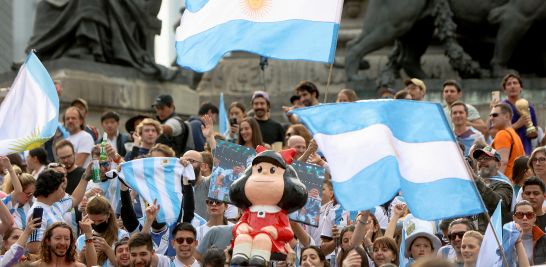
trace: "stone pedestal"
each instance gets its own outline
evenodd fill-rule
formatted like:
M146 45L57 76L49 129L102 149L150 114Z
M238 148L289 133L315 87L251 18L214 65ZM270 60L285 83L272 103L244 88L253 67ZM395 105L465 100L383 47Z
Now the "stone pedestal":
M93 125L103 132L100 126L100 115L107 110L113 110L119 113L121 118L120 131L125 133L124 123L129 118L139 113L146 113L155 114L155 109L151 107L158 95L163 94L169 94L173 97L177 113L183 117L187 117L196 114L199 106L199 95L187 85L182 83L189 83L189 77L181 76L173 82L162 82L150 80L139 72L132 68L66 58L57 60L49 61L43 63L53 79L60 80L63 88L63 94L60 99L61 117L65 108L69 106L73 99L82 98L88 102L89 108L89 114L86 120L88 124ZM17 72L0 73L0 87L9 87L15 79Z

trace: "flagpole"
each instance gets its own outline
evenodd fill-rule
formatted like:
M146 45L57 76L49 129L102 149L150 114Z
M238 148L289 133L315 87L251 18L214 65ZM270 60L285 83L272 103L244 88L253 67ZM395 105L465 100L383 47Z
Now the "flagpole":
M327 98L328 94L328 91L331 79L331 76L333 68L333 62L330 66L329 74L328 79L326 91L324 101L325 105L326 103Z

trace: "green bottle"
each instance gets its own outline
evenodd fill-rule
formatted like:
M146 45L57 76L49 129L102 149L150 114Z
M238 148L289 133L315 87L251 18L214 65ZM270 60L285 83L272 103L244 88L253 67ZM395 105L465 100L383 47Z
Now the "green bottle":
M108 157L105 151L105 146L107 142L107 133L105 132L103 136L103 141L101 143L100 160L101 161L107 161L108 159Z

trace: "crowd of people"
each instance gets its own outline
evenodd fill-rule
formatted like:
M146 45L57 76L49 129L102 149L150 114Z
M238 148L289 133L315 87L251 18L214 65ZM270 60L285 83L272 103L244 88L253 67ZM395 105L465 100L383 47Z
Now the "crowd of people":
M354 213L343 209L336 200L327 162L309 131L290 110L318 105L319 91L313 82L303 81L295 87L290 106L283 107L287 123L283 124L272 119L270 97L265 91L253 92L249 108L242 102L232 102L227 110L231 126L223 133L215 133L212 128L220 113L218 107L210 102L202 102L196 115L185 121L176 114L174 99L169 95L159 95L152 104L158 115L138 114L124 123L127 134L120 133L120 117L114 110L102 113L100 128L85 123L89 110L86 100L78 98L61 114L62 122L54 136L41 147L22 153L0 157L0 173L2 180L0 211L0 233L3 237L0 267L9 267L14 265L133 267L200 266L217 267L230 265L232 230L243 211L230 204L208 197L211 180L231 174L215 172L219 160L213 157L217 139L255 149L259 145L275 150L296 149L295 159L325 167L327 174L323 184L320 212L317 216L318 228L290 221L294 237L286 246L286 260L269 262L274 266L298 266L315 267L398 266L402 263L414 266L475 266L488 222L486 214L435 221L424 221L412 215L401 193L388 202L371 210ZM545 141L532 104L528 115L519 115L514 103L521 98L523 84L519 75L507 74L501 85L506 97L502 102L490 102L490 116L484 120L473 106L460 101L463 89L457 81L447 80L443 86L446 122L452 129L470 169L478 191L491 216L502 199L502 224L513 224L520 234L514 245L518 267L546 264L546 194L546 154ZM162 208L155 203L146 203L137 193L119 180L108 178L105 173L120 167L123 162L149 157L177 157L182 165L194 167L195 181L182 176L183 199L179 219L172 223L159 222L155 219ZM406 88L397 92L389 87L378 90L379 99L423 101L426 90L425 83L417 78L404 81ZM101 181L94 183L90 160L100 158L102 141L108 158L99 160ZM345 88L337 96L337 103L358 101L356 92ZM35 208L43 208L41 221L34 217ZM531 123L536 130L526 130Z

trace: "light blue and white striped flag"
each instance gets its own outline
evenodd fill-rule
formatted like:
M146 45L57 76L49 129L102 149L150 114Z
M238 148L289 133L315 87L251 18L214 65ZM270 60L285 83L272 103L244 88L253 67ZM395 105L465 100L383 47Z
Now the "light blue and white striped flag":
M154 158L147 158L135 160L121 164L122 172L118 174L120 179L130 186L134 190L148 203L153 203L154 199L157 199L157 204L162 205L156 218L158 222L175 222L178 218L181 210L182 190L182 175L188 178L188 180L195 180L195 176L193 168L191 164L186 167L180 164L179 159L175 158Z
M500 260L502 260L502 256L496 253L499 248L495 234L496 232L498 240L503 240L502 231L502 225L501 206L502 200L500 200L495 211L491 217L491 222L488 226L485 233L480 249L478 257L476 266L494 266ZM493 225L494 231L491 228L491 224Z
M228 115L225 108L224 99L223 93L222 92L220 97L219 114L219 124L220 134L224 134L230 127L229 122Z
M54 84L49 74L35 54L31 52L22 66L0 108L0 155L4 155L18 153L39 147L53 136L58 126L59 100Z
M376 100L349 103L327 104L299 109L293 111L309 129L329 164L337 201L347 210L355 211L372 209L390 200L402 190L408 207L416 217L425 220L436 220L477 214L486 211L480 196L468 171L454 135L447 122L442 106L436 103L401 100Z

